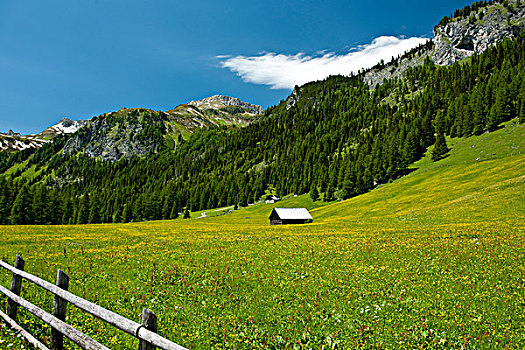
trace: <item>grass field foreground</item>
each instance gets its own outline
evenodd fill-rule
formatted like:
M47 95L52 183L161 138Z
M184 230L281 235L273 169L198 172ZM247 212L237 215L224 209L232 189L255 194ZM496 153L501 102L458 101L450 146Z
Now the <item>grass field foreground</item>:
M414 165L417 170L398 180L355 198L330 204L314 203L306 196L294 197L274 205L255 205L224 216L195 219L125 224L69 226L0 226L0 258L11 263L16 253L26 258L26 271L53 282L58 267L70 274L70 291L138 322L142 308L148 307L159 315L159 334L192 349L253 348L331 349L336 348L518 348L525 343L525 188L525 126L510 122L496 132L461 140L447 140L452 149L448 157L436 163L430 162L428 156ZM130 337L71 307L67 321L111 348L119 349L136 348L136 342ZM304 206L313 210L314 224L293 226L269 226L267 218L273 206ZM52 297L24 281L23 296L48 311L52 309ZM23 311L19 322L44 342L49 340L50 330ZM11 342L11 336L0 329L0 348ZM11 276L4 272L0 274L0 283L7 287Z

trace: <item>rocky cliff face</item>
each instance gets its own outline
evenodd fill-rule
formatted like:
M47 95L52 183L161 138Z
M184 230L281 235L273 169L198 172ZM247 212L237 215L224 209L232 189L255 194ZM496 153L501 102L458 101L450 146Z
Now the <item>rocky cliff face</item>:
M372 87L382 84L384 79L401 78L410 67L422 65L427 57L431 57L434 63L438 65L451 65L476 53L481 53L493 45L507 38L514 38L522 28L525 28L525 0L519 3L515 0L510 0L507 7L498 3L480 8L471 12L469 17L464 18L458 17L451 19L447 24L435 26L433 45L425 45L398 59L394 63L390 63L383 67L377 67L367 70L363 75L364 80Z
M419 66L423 64L426 58L431 52L431 45L428 45L429 49L425 47L415 52L413 56L400 58L398 64L390 64L383 68L373 68L365 72L363 76L365 81L372 87L374 87L383 83L385 79L402 78L409 68Z
M502 4L497 4L479 9L475 12L471 13L468 18L455 18L449 23L435 27L434 34L435 49L432 58L437 65L451 65L456 62L477 53L481 53L491 46L501 41L505 38L511 38L517 35L520 29L525 27L525 3L519 4L515 1L509 1L510 6L505 8Z
M163 135L167 133L166 127L167 115L162 112L158 112L145 109L122 109L116 112L106 114L92 119L68 140L62 152L69 155L82 152L91 157L97 157L105 161L116 161L122 158L130 158L135 155L142 157L151 152L156 153L166 148Z
M291 95L287 98L286 103L286 110L288 110L293 107L294 107L297 102L299 98L298 89L298 87L295 87Z

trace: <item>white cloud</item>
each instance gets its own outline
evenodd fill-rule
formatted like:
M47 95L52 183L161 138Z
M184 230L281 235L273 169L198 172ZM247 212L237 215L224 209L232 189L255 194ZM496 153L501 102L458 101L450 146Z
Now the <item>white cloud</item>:
M245 82L257 84L269 85L273 89L291 89L296 85L302 85L308 82L323 79L331 75L348 75L363 68L369 68L375 65L382 59L386 62L410 49L426 42L429 39L417 37L409 38L387 36L382 36L375 39L369 44L359 46L342 55L338 55L334 53L323 53L319 56L309 56L302 53L291 55L272 53L266 53L256 56L247 57L243 56L217 56L223 68L227 68L242 78Z

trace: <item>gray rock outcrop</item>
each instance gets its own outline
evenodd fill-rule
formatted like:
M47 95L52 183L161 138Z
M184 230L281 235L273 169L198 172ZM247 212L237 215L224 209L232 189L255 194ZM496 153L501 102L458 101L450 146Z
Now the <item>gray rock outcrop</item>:
M370 69L364 73L364 79L371 87L375 87L382 84L385 79L402 78L405 74L409 68L419 66L423 64L426 58L430 53L430 51L426 51L419 54L414 57L401 59L399 64L395 66L393 65L389 65L381 69Z
M372 87L380 86L385 79L402 78L409 68L422 65L427 57L431 57L433 62L438 65L451 65L474 54L479 54L506 38L514 38L525 26L525 2L511 1L510 0L508 8L498 3L484 7L472 12L468 18L455 17L446 24L435 26L433 45L424 47L413 55L399 58L395 65L391 62L384 67L368 69L363 75L364 80ZM288 102L293 106L294 99L291 95Z
M286 110L288 110L293 107L294 107L299 98L298 91L298 87L295 87L291 95L287 98L286 103Z
M439 65L451 65L458 61L468 57L476 53L481 53L486 50L491 46L507 38L511 38L515 36L519 33L520 29L525 27L525 4L522 4L518 7L516 2L509 1L513 9L511 11L500 4L495 4L472 13L469 18L453 18L451 22L444 25L436 26L434 33L434 40L435 44L434 51L432 58L435 63Z
M136 110L131 109L129 110L121 110L116 113L110 113L90 120L87 125L72 136L66 143L61 153L71 155L79 152L83 152L90 157L97 157L104 161L117 161L123 158L130 158L136 155L142 157L151 152L155 153L165 148L164 144L161 136L153 134L147 130L160 130L165 129L164 122L164 115L160 113L146 110L139 112Z

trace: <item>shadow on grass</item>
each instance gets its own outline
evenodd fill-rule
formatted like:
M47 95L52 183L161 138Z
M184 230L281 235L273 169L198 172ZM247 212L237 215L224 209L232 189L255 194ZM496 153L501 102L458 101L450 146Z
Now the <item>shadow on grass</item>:
M405 169L401 169L396 172L394 178L397 179L407 175L419 169L420 168L407 168Z
M449 151L445 154L439 157L436 161L442 160L448 158L450 155L450 148Z

